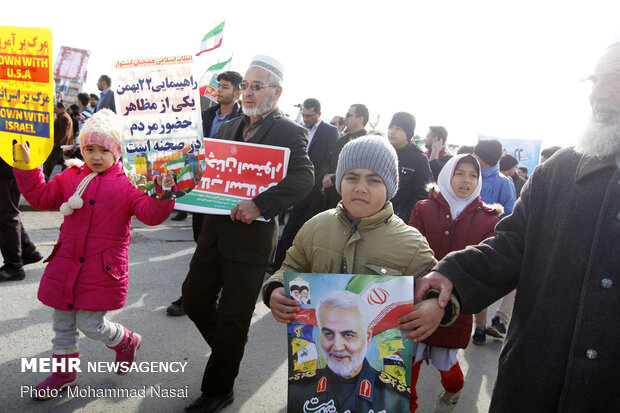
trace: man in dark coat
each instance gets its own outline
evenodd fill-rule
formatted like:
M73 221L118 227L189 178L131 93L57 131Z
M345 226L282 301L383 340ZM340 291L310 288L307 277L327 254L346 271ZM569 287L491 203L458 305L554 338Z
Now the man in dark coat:
M23 280L25 277L25 272L22 266L40 261L43 257L36 249L35 245L31 242L24 228L20 217L19 206L20 192L12 171L12 167L0 158L0 251L5 263L0 268L0 282L5 281L12 281Z
M95 113L96 112L102 109L106 108L114 112L116 112L114 96L114 92L111 88L111 78L106 75L101 75L97 83L98 88L101 92L97 105Z
M322 190L325 195L325 209L335 208L341 198L340 194L336 191L334 183L336 169L340 153L345 145L349 142L357 138L368 134L364 128L369 119L369 112L367 107L362 104L352 104L345 116L345 132L334 144L331 149L326 166L323 171L315 171L316 175L320 173L322 182Z
M57 164L62 163L63 157L63 150L61 146L74 144L73 129L73 123L71 118L67 112L63 103L59 101L56 104L54 109L56 116L54 122L54 145L52 150L42 167L46 179L50 178L54 168Z
M329 151L338 138L338 132L337 128L320 120L321 112L321 104L317 99L311 98L305 100L302 106L302 116L305 128L309 130L310 142L308 148L308 154L314 166L315 172L315 181L312 191L302 202L293 205L277 247L276 256L271 273L280 268L286 254L286 250L292 245L295 236L304 223L312 217L325 209L325 202L322 190L322 178L316 171L324 170L329 160Z
M519 161L511 154L506 153L500 158L499 165L499 169L502 174L512 179L516 192L518 198L525 183L526 183L526 179L523 178L516 173Z
M416 202L427 198L428 194L426 187L433 179L428 159L419 147L411 142L415 132L415 117L407 112L398 112L393 116L388 129L388 139L396 151L398 157L399 175L399 187L397 193L391 201L394 209L394 213L407 223L410 219L411 213Z
M440 262L433 272L418 281L415 295L418 300L432 287L441 290L439 301L442 307L453 288L461 304L461 313L475 313L517 287L517 292L513 314L499 361L499 369L489 412L620 412L620 397L616 382L620 368L620 322L618 308L620 293L620 257L618 253L620 222L620 42L607 48L589 79L592 83L590 100L594 116L576 146L558 151L552 158L535 169L524 188L512 214L497 225L496 236L478 245L449 255Z
M425 140L426 154L429 160L429 164L435 181L437 181L437 178L443 167L452 156L446 149L446 144L448 133L446 128L442 126L430 126Z
M217 76L218 86L217 100L218 104L208 108L202 112L202 119L203 133L204 137L210 138L215 136L224 122L241 116L241 108L238 102L239 97L241 93L239 86L242 80L242 76L237 72L233 71L226 71L221 73ZM197 242L202 224L204 214L193 212L192 216L193 241ZM182 316L186 314L182 305L182 297L170 304L167 309L167 314L173 316ZM170 219L174 221L181 221L186 219L188 214L186 211L179 211Z
M282 91L282 64L269 56L255 56L241 83L244 116L229 121L222 126L215 138L265 145L288 147L290 152L287 174L281 182L249 200L241 201L231 211L230 215L205 215L197 246L190 264L190 269L182 288L183 306L189 317L196 325L211 349L201 387L202 395L186 408L187 412L215 412L232 402L234 381L238 374L254 308L262 283L267 265L273 261L278 232L277 216L282 210L303 199L310 191L314 182L313 167L306 151L308 139L306 129L288 119L276 106ZM261 217L268 221L257 221Z

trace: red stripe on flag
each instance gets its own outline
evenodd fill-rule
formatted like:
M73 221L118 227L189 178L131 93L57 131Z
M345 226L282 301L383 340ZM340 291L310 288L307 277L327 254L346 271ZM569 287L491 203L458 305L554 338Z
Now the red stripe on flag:
M213 50L220 47L222 43L223 36L221 36L219 41L216 45L208 49L201 51L200 52L195 55L198 56L203 53L206 52Z
M406 302L401 302L393 303L387 306L371 321L370 325L373 329L373 335L376 335L386 330L398 325L398 319L403 316L413 311L413 301L408 301Z

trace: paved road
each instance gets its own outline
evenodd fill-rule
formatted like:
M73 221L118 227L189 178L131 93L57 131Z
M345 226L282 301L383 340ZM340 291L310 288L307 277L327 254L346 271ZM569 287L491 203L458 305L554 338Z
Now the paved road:
M209 349L188 317L166 317L165 307L177 298L195 245L191 239L190 220L175 222L168 220L158 227L147 227L134 218L133 241L129 249L130 269L129 294L124 308L108 313L110 318L143 335L138 361L187 363L184 372L173 373L132 372L124 376L101 372L82 372L79 377L80 388L104 391L133 390L137 397L100 397L84 394L42 402L33 401L29 396L28 389L46 377L46 373L21 372L22 358L49 357L52 337L51 311L37 300L36 295L44 264L39 263L28 266L25 281L0 283L0 412L182 412L184 406L199 395L202 373ZM273 320L264 304L257 302L246 352L235 388L235 402L223 412L286 412L286 355L285 328ZM502 341L490 339L485 347L471 346L458 355L466 377L466 384L455 412L487 412ZM62 215L58 212L22 211L22 219L30 236L44 256L49 255L57 238ZM430 366L423 366L418 385L420 412L432 412L435 400L441 389L439 374ZM81 336L80 343L82 366L89 362L114 361L114 352L100 343ZM164 390L176 390L178 397L163 397ZM145 389L144 397L137 391Z

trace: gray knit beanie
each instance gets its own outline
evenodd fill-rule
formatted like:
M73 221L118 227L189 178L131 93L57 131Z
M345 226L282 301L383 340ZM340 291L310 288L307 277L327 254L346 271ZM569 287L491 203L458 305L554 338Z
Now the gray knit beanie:
M346 144L342 150L339 156L336 172L336 190L341 194L341 182L345 173L349 170L357 168L362 168L371 170L378 174L382 179L386 187L387 193L387 200L393 199L398 189L399 182L398 165L398 158L395 150L385 137L374 135L370 135L355 139Z

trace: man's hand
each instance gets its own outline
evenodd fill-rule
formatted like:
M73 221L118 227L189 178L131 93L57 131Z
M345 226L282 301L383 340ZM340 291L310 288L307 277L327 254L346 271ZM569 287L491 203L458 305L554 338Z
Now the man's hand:
M438 298L438 303L441 309L446 307L453 289L453 285L450 280L440 273L436 271L433 271L425 276L417 280L415 287L415 303L418 303L422 301L426 292L431 289L436 289L440 291L440 294Z
M443 147L443 144L440 138L434 137L433 142L431 146L431 153L429 159L430 160L434 160L439 159L439 155Z
M239 220L249 224L254 220L262 215L262 213L260 210L252 200L246 200L238 203L231 211L230 217L232 221Z
M322 190L322 191L326 191L324 190L328 188L334 186L331 178L335 176L335 174L328 173L323 176L322 185L323 183Z
M272 314L276 321L283 323L288 323L296 317L298 311L300 310L299 303L295 300L288 298L284 295L284 287L280 287L273 290L269 301Z
M437 302L437 299L428 299L415 304L414 311L400 318L398 328L401 330L414 330L404 334L405 337L412 338L417 342L422 341L430 336L438 327L444 314L444 310L440 308Z

